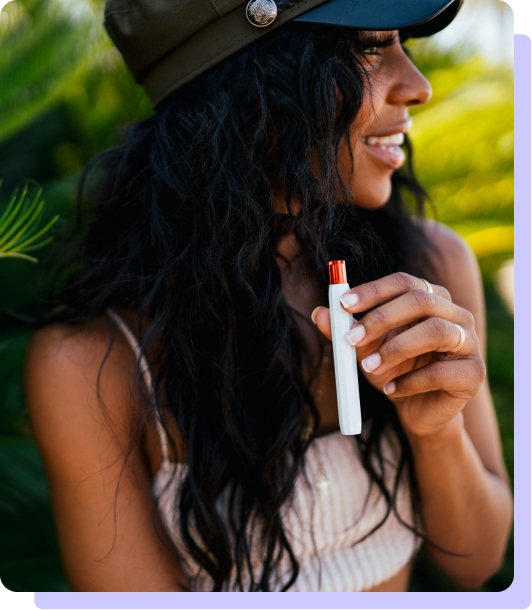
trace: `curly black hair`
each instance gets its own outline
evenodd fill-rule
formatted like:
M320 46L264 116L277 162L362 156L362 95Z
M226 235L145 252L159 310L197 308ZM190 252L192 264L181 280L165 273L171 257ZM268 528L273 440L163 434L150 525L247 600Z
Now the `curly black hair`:
M329 260L344 258L351 287L401 270L436 281L429 251L434 248L412 217L423 216L428 197L413 175L411 143L406 139L407 164L393 174L390 200L376 211L357 208L338 172L339 147L359 113L370 79L360 58L364 48L357 31L289 26L281 27L168 97L150 117L129 126L122 144L98 155L85 169L79 186L78 203L92 214L81 249L60 270L69 280L54 296L40 325L61 321L76 327L103 315L107 308L126 309L148 322L139 348L152 359L156 397L164 386L165 405L157 398L157 409L170 408L187 450L187 474L175 503L175 515L189 553L212 578L213 590L268 591L282 555L290 557L291 571L281 588L287 591L298 576L298 563L281 520L281 507L290 501L294 485L304 469L305 454L311 440L300 435L307 423L316 431L320 416L302 367L309 352L301 327L306 323L319 335L313 324L288 304L283 294L276 245L283 232L293 232L311 269L327 294ZM364 467L389 504L385 520L395 508L396 489L402 472L407 468L416 523L404 524L422 537L418 494L408 444L391 402L359 376L367 438L352 437L360 447ZM402 451L394 489L388 489L373 457L382 464L380 441L387 427L396 432ZM259 575L253 570L247 528L257 515L266 552ZM273 191L281 185L289 214L276 214L273 207ZM230 494L229 519L216 510L221 492ZM152 409L149 396L143 396L146 418ZM318 162L319 174L311 170L311 156ZM144 394L137 369L139 395ZM338 108L337 87L343 103Z

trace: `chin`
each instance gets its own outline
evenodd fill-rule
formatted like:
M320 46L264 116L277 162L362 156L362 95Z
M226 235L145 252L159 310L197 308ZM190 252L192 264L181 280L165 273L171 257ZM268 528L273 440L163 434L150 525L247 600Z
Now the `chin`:
M355 205L365 209L376 209L384 206L389 201L392 191L391 179L384 184L375 185L362 194L358 195L355 192Z

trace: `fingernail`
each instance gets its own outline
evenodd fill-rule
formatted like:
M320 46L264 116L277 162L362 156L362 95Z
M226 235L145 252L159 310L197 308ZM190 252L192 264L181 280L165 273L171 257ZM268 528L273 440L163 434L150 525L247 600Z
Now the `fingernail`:
M315 317L319 309L325 309L325 307L321 306L319 306L314 309L311 315L311 318L314 324L316 324L316 320Z
M340 300L341 303L344 308L349 308L354 306L358 303L359 299L358 295L354 293L349 293L351 294L346 294L341 297Z
M378 368L381 363L381 357L378 352L373 354L362 360L361 364L365 371L369 373L373 371Z
M383 386L383 392L387 395L392 393L395 392L396 388L396 383L395 381L391 381L389 382Z
M352 346L355 346L366 334L365 328L362 324L358 324L360 325L355 326L349 330L346 334L346 338Z

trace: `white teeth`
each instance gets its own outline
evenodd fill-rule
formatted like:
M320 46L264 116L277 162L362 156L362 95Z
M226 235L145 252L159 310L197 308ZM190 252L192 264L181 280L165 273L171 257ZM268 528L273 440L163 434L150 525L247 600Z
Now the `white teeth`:
M397 145L402 145L404 142L404 133L398 133L390 136L380 137L370 136L362 138L362 142L371 145L378 145L381 147L387 147Z

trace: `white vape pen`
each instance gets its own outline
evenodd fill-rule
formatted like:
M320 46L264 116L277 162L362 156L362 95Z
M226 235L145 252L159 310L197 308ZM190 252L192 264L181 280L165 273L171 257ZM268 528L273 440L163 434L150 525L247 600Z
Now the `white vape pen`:
M353 323L353 315L344 310L340 303L340 297L350 288L347 282L345 260L329 261L329 276L330 280L329 293L329 301L334 361L340 429L342 434L347 435L361 434L361 414L356 352L354 347L347 341L345 334L351 327Z

